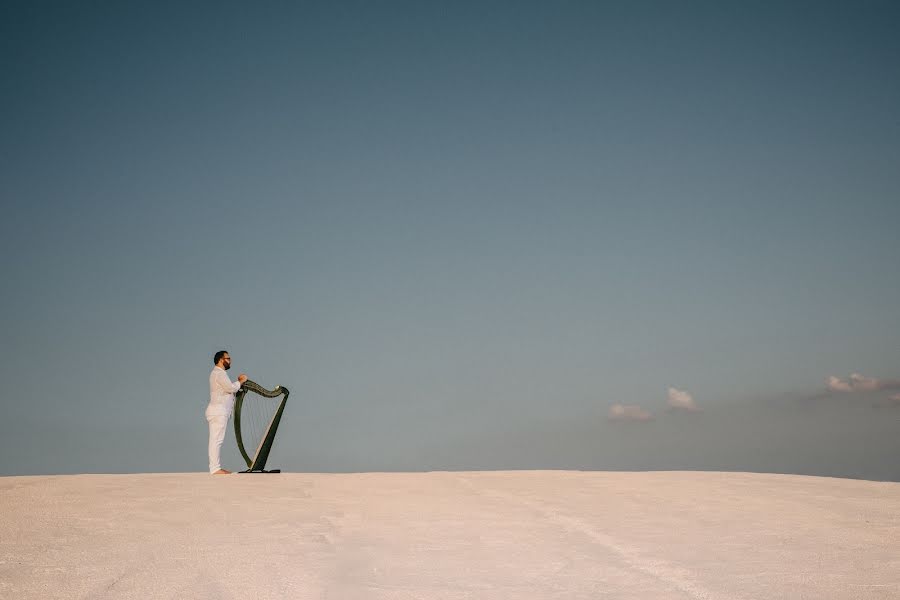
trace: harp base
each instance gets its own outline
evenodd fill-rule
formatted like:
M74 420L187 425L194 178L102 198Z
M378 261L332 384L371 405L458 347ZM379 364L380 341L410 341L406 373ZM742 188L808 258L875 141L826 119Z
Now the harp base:
M281 473L281 469L274 469L272 470L250 470L240 471L237 473L244 474L264 474L277 473Z

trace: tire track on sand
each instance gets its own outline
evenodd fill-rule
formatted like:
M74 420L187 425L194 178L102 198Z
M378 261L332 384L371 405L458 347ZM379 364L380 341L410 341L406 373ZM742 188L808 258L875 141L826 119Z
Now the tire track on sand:
M468 479L460 477L459 482L474 494L495 498L527 508L541 515L549 521L568 531L576 531L585 535L607 550L620 558L627 567L656 579L676 589L693 600L735 600L735 596L724 596L710 591L697 582L690 571L664 560L649 557L638 549L624 544L609 535L597 530L582 519L564 515L540 502L524 499L513 494L490 489L484 489L475 485Z

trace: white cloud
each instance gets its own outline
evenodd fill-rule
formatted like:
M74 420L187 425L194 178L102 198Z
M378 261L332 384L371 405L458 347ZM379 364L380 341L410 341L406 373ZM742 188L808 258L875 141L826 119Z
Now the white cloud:
M883 383L876 379L865 377L857 373L852 373L850 376L851 385L855 391L875 391L880 390Z
M650 412L643 409L639 406L635 405L630 405L614 404L609 408L608 417L609 420L618 420L623 421L627 420L634 421L645 421L652 420L653 416Z
M837 392L851 392L853 391L850 383L842 380L837 377L833 376L829 376L826 381L826 385L829 390Z
M900 389L900 380L881 380L874 378L864 376L858 373L853 373L846 379L841 379L835 376L829 376L826 380L826 385L827 389L834 392L853 393L872 392L885 390Z
M683 410L691 412L700 411L693 398L688 392L669 387L667 391L668 399L668 406L673 409Z

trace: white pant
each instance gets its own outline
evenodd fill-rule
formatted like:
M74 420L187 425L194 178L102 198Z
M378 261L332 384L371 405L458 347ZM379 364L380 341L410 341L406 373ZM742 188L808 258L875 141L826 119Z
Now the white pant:
M209 426L209 443L208 447L209 461L209 470L211 474L221 469L220 460L220 452L224 439L229 418L227 415L206 415Z

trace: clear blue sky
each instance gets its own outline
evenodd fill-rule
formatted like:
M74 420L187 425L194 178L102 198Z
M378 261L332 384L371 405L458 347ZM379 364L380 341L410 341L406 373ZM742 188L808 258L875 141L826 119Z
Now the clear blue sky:
M689 468L781 471L900 480L900 403L882 394L821 394L827 375L900 378L900 7L894 2L245 3L6 3L0 8L2 305L0 474L205 470L207 378L213 351L229 349L237 372L293 392L271 466L316 471L472 468ZM701 412L667 411L667 388L689 392ZM640 406L653 420L620 422L607 419L611 405ZM239 467L229 435L226 466Z

